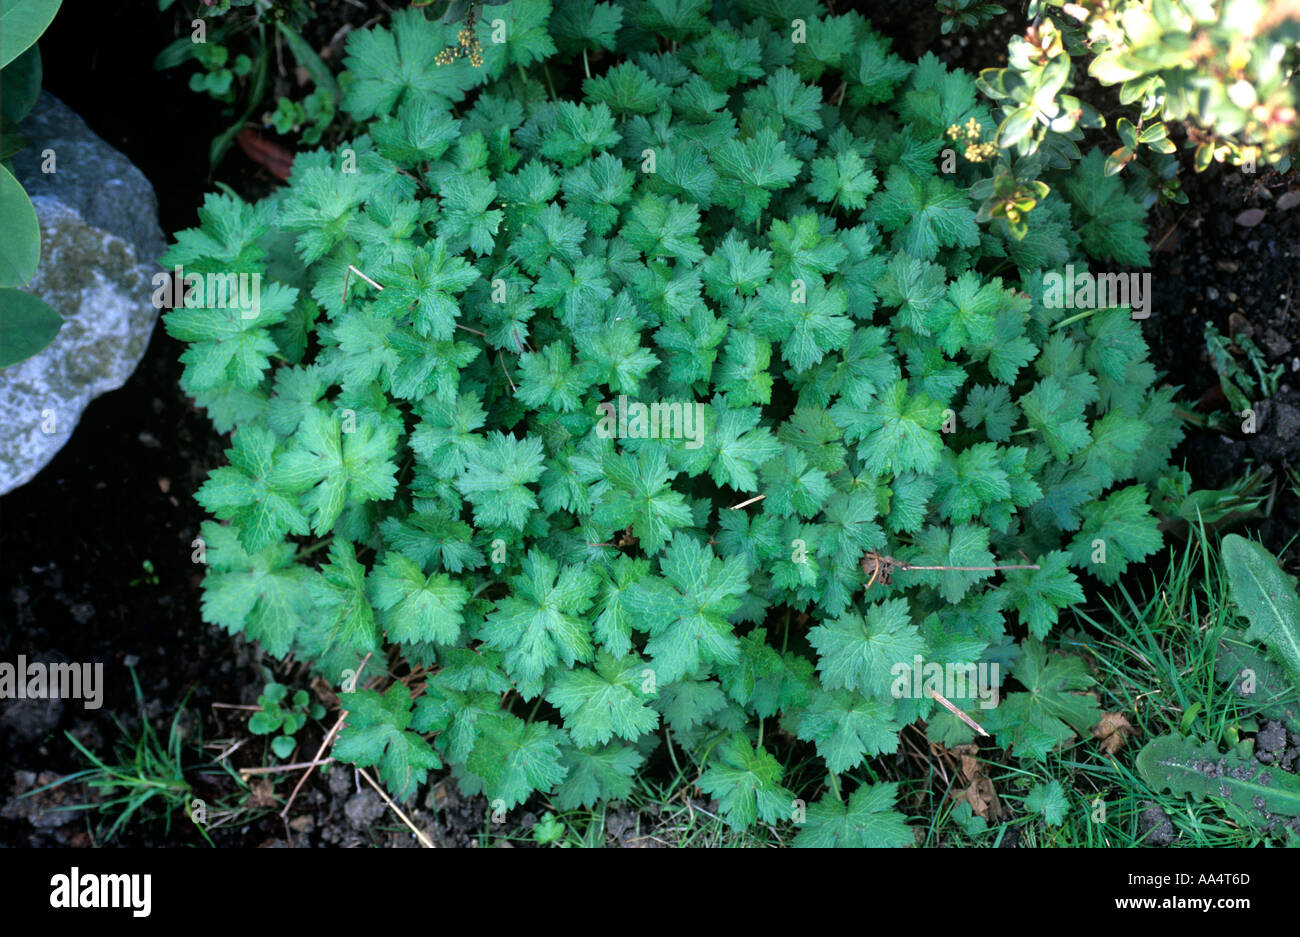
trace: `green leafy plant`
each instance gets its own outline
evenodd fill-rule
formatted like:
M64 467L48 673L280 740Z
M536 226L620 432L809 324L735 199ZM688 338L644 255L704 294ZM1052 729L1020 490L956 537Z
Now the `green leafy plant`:
M207 42L195 44L195 59L206 71L191 74L189 86L192 91L208 94L219 101L229 103L235 100L233 83L235 78L246 78L253 70L253 62L248 55L240 53L231 61L227 46Z
M1300 136L1300 14L1290 4L1259 0L1192 2L1185 0L1030 0L1026 32L1011 39L1006 67L985 69L980 73L979 88L999 105L996 141L1009 158L1042 153L1048 166L1079 158L1083 130L1103 127L1105 119L1074 92L1087 76L1118 90L1119 109L1111 112L1112 142L1120 144L1104 159L1108 176L1132 166L1144 201L1187 201L1178 186L1175 134L1181 134L1197 172L1224 160L1254 173L1259 163L1287 171ZM1021 179L1035 178L1032 172L1019 172Z
M1196 801L1214 796L1233 804L1249 817L1262 821L1265 815L1300 816L1300 777L1254 761L1245 751L1233 750L1224 755L1214 743L1199 743L1195 739L1163 736L1147 743L1138 755L1137 768L1143 779L1157 790L1167 789L1176 794L1191 794Z
M1300 685L1286 669L1265 653L1256 642L1245 640L1239 635L1225 637L1220 643L1216 653L1215 674L1220 682L1231 686L1235 696L1241 700L1242 710L1249 716L1259 716L1281 722L1294 732L1300 732Z
M261 115L263 125L274 127L280 134L299 132L308 145L319 141L333 122L341 92L335 76L300 33L313 14L313 6L303 0L272 2L268 0L205 0L178 20L187 32L163 48L154 59L155 70L171 70L194 61L201 69L190 74L189 87L197 93L206 94L228 106L222 112L232 123L212 140L209 157L214 169L249 122L270 95L277 106ZM284 48L310 77L315 87L300 101L275 92L285 84L275 85L271 63ZM171 9L175 0L159 0L159 10Z
M277 107L267 121L282 135L300 131L302 141L307 144L318 143L335 116L334 98L328 90L318 87L300 103L283 96L277 99Z
M1260 545L1234 534L1224 537L1222 550L1233 599L1250 624L1245 638L1264 643L1289 674L1296 687L1300 690L1300 599L1297 595L1295 578L1283 572L1276 558Z
M141 563L141 568L143 575L135 578L129 581L129 586L134 587L138 586L143 583L154 586L159 585L160 581L154 565L151 560L146 558Z
M1040 783L1033 785L1025 800L1025 806L1027 810L1041 815L1048 826L1061 826L1068 805L1063 788L1058 781L1054 780L1046 783Z
M943 18L941 29L942 34L948 34L962 27L978 27L986 24L1007 11L1004 7L986 0L939 0L936 4Z
M1293 728L1300 723L1296 701L1300 686L1300 604L1294 578L1284 574L1277 561L1265 548L1234 533L1222 538L1221 559L1230 598L1251 626L1240 638L1225 635L1219 644L1215 670L1218 680L1231 685L1247 720L1257 713ZM1253 741L1241 742L1224 754L1217 743L1188 734L1201 710L1199 702L1185 710L1180 735L1164 735L1147 743L1137 757L1137 769L1145 781L1156 789L1191 795L1197 800L1215 797L1234 805L1251 825L1262 828L1271 815L1300 816L1300 777L1252 758ZM1268 657L1260 652L1260 642L1268 648Z
M1234 414L1241 415L1243 411L1252 409L1255 404L1276 394L1284 369L1281 363L1270 369L1262 352L1249 336L1237 335L1230 338L1222 335L1214 324L1207 322L1203 333L1211 363L1220 378L1220 386ZM1237 359L1243 356L1250 371Z
M365 131L334 148L298 154L288 186L256 205L214 194L163 261L195 270L262 277L255 314L208 295L166 314L166 329L187 345L182 386L233 441L203 489L204 618L344 684L370 659L389 686L346 691L335 759L376 768L391 792L403 799L445 764L463 789L507 809L541 794L560 812L627 796L638 773L664 757L693 776L732 828L794 825L796 846L907 846L915 836L896 806L899 785L872 769L913 722L946 745L969 742L976 731L928 694L897 685L917 660L991 669L997 707L953 691L947 701L1030 764L1100 718L1088 668L1049 645L1061 611L1083 600L1081 575L1109 584L1162 546L1149 498L1182 434L1169 388L1159 386L1138 324L1124 306L1073 316L1043 305L1042 269L1089 257L1146 259L1141 204L1102 170L1103 155L1041 171L1052 186L1020 234L970 191L997 168L971 159L941 170L949 127L995 128L971 78L930 56L906 64L862 16L799 3L807 42L794 42L788 16L758 2L704 3L513 0L459 29L412 8L350 38L341 106ZM445 52L478 44L482 62ZM585 53L608 51L601 73ZM562 76L593 73L575 89Z
M0 195L0 216L6 220L0 238L0 369L36 355L54 340L64 321L46 302L20 289L33 279L41 259L41 233L34 206L7 161L26 142L16 127L35 105L41 89L42 67L37 41L58 12L62 0L0 0L0 113Z
M553 813L548 811L540 819L533 828L533 839L539 846L556 845L564 845L563 841L566 833L566 827L564 823L556 819Z
M308 691L299 689L290 697L288 687L273 681L267 683L258 699L259 710L249 720L249 731L256 735L276 735L271 741L271 749L278 758L287 758L291 756L297 744L293 736L305 725L308 718L319 719L325 715L324 707L318 702L311 701Z

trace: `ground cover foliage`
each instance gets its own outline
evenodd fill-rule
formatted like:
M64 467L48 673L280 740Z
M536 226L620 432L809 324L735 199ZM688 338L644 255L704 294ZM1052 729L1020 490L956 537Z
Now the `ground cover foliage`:
M732 827L790 824L796 845L911 845L914 835L872 760L896 752L902 727L921 720L931 741L962 745L975 730L901 676L918 660L989 668L1001 702L985 709L976 688L948 699L1028 766L1101 720L1082 660L1047 650L1061 612L1159 550L1163 538L1151 502L1182 431L1130 308L1052 309L1043 303L1044 270L1148 264L1142 200L1094 149L1063 168L1037 164L1031 214L1002 196L980 141L994 140L998 124L971 77L928 56L904 62L862 16L803 2L657 0L643 4L511 0L460 23L436 22L414 7L350 38L340 108L365 129L337 147L298 154L288 186L256 204L215 193L163 260L210 283L164 317L169 334L187 343L183 386L232 445L197 497L211 515L193 549L205 566L203 617L259 643L270 656L302 659L338 687L347 716L332 755L376 770L395 798L406 799L445 764L463 789L510 810L540 792L563 810L624 796L652 757L690 763ZM235 302L230 273L261 277L256 309ZM672 424L653 436L636 405ZM787 772L795 756L820 770Z

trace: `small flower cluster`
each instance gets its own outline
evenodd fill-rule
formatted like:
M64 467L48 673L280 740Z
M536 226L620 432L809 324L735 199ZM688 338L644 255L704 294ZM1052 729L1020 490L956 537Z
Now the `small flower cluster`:
M471 64L475 69L483 66L482 47L474 30L474 24L476 17L471 14L458 34L458 46L446 48L436 56L435 63L440 66L449 64L467 54Z
M966 143L964 154L967 161L979 163L996 155L998 146L992 141L980 142L981 128L976 118L972 116L965 125L954 124L947 129L946 135L955 142L965 139Z

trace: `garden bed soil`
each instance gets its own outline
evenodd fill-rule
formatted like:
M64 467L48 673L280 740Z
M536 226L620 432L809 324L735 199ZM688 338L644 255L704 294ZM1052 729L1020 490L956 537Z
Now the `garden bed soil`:
M238 743L230 762L239 768L265 765L264 738L247 735L246 711L269 676L305 687L305 674L271 666L254 647L200 620L200 569L189 556L203 514L192 498L209 470L223 461L226 444L179 390L181 346L158 328L138 369L125 387L90 404L70 442L35 480L0 500L0 658L103 662L107 679L103 708L87 711L78 703L4 703L0 726L0 845L96 846L82 813L57 811L88 796L72 784L24 799L17 796L87 766L62 733L69 732L93 751L106 754L121 737L115 720L138 732L139 710L127 667L133 665L144 693L144 712L163 735L178 708L189 761L202 760L194 746L206 739L206 759ZM1155 362L1187 400L1213 406L1216 379L1204 352L1203 323L1214 322L1225 335L1247 328L1271 360L1288 367L1279 396L1262 412L1261 431L1254 437L1192 429L1176 454L1203 487L1225 485L1252 463L1280 477L1282 464L1300 462L1300 299L1300 209L1277 210L1276 196L1298 185L1296 178L1252 177L1217 166L1201 176L1183 174L1190 204L1158 209L1153 216L1155 312L1145 326ZM97 133L133 160L156 187L166 232L193 226L204 193L209 189L208 141L227 124L215 102L188 91L186 71L155 73L150 57L188 26L178 5L171 20L149 4L118 1L97 7L92 29L66 9L42 42L47 88L80 113ZM277 813L300 772L255 777L243 808L210 835L221 846L415 846L415 837L353 771L313 772L285 821ZM884 5L872 19L912 59L934 47L953 65L994 65L1004 57L1005 31L940 38L932 4ZM433 779L408 814L439 846L476 845L487 824L483 798L465 798L447 777ZM202 845L197 829L177 813L168 833L161 824L128 823L113 844L137 846ZM1270 516L1254 528L1275 551L1300 527L1300 509L1284 484L1277 487ZM214 177L253 199L278 181L235 149ZM653 845L624 810L607 817L606 842L622 845ZM195 773L190 780L210 808L236 791L232 780ZM356 10L339 4L308 32L322 48ZM296 760L310 760L335 718L332 714L300 731ZM503 831L522 844L536 816L517 809ZM1245 207L1267 208L1263 221L1247 230L1233 221Z

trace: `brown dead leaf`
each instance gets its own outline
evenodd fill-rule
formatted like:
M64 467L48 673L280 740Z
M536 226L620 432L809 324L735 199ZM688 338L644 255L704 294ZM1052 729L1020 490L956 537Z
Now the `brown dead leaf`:
M250 806L257 808L270 808L278 805L274 794L272 786L269 780L263 778L253 781L250 785L252 796Z
M957 799L959 804L963 800L970 804L975 815L983 818L990 823L994 823L1001 817L1001 808L991 780L984 776L980 776L963 791Z
M633 533L633 529L631 526L619 532L616 537L615 544L620 549L635 547L639 542L639 538Z
M295 156L294 152L275 142L265 138L254 128L245 127L236 134L236 141L242 151L254 162L265 167L270 173L283 181L287 181L291 172Z
M1103 753L1113 755L1124 745L1129 735L1136 732L1122 712L1104 712L1100 721L1092 730L1092 735L1100 741L1100 746Z
M1253 227L1259 224L1267 214L1265 210L1256 208L1247 209L1238 214L1234 220L1237 225L1244 227Z
M966 788L959 790L953 790L952 797L956 803L966 802L970 804L974 813L992 823L997 821L1003 815L1001 805L992 782L983 771L982 764L978 757L978 747L972 743L953 747L947 751L960 756L959 782L966 782Z

